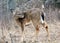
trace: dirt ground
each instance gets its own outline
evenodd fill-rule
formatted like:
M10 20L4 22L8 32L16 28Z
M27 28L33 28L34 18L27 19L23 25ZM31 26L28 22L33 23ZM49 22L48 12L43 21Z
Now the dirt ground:
M50 41L48 41L47 33L46 30L44 28L42 29L42 27L40 28L39 34L35 42L33 42L31 41L35 35L34 34L35 34L35 29L33 25L32 22L30 22L29 25L24 27L25 28L24 32L26 33L24 35L25 35L25 38L24 39L26 41L26 43L60 43L60 23L59 22L52 24L50 23L48 24L49 25L49 29L48 30L49 30ZM8 41L8 43L23 43L21 42L21 37L22 37L22 31L21 31L21 28L15 25L12 25L12 28L9 31L8 29L4 29L3 32L0 30L0 39L2 40L3 38L5 42ZM4 33L2 34L2 33ZM14 23L13 23L14 24ZM1 42L1 41L0 42Z

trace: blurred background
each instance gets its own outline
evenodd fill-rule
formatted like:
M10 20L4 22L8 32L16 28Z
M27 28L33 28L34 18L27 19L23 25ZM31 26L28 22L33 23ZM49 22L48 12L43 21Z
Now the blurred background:
M21 34L21 30L19 26L15 23L12 12L13 11L18 7L19 7L21 11L24 11L28 9L35 8L40 8L41 10L41 5L44 4L45 8L44 10L46 14L45 19L46 22L48 23L49 27L50 39L51 37L50 43L60 43L60 0L0 0L0 43L22 43L20 42ZM32 43L30 41L31 39L32 36L33 38L32 34L34 31L35 30L33 25L32 22L30 26L25 27L26 29L25 28L26 34L27 35L25 39L27 42L26 43ZM40 35L37 43L48 43L46 39L47 39L46 35L46 31L43 29L41 30L40 31ZM32 28L34 29L31 29ZM16 33L15 34L15 32L16 32ZM30 34L29 35L29 33L30 33ZM31 34L31 37L30 36ZM27 40L28 40L29 41L27 41Z

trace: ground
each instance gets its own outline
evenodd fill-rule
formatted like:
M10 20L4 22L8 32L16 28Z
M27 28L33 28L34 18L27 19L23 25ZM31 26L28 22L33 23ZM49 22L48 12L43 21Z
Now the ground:
M49 31L50 41L48 41L47 33L45 29L43 28L42 30L42 26L40 29L38 38L35 40L37 40L36 43L60 43L60 23L58 22L53 24L49 23L48 26L49 24L49 30L48 28ZM17 26L15 26L16 29L13 29L14 27L12 29L8 31L6 28L4 31L5 41L8 41L10 43L21 43L21 36L22 38L21 34L22 36L21 28ZM25 31L25 36L24 41L25 39L26 43L32 43L31 41L34 36L35 29L31 21L29 24L29 26L26 26L24 27L25 29L24 33ZM32 42L34 43L36 42Z

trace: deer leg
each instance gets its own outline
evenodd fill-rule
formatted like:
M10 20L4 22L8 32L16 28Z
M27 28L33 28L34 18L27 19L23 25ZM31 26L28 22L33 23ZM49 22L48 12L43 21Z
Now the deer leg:
M50 42L50 38L48 30L48 26L46 24L45 28L47 33L48 41L49 42Z
M48 28L48 26L46 22L44 22L43 27L46 29L48 40L50 40Z
M23 22L21 22L21 26L22 34L21 40L23 43L25 36L24 33L25 35L24 30L24 26Z
M49 37L48 26L45 26L46 31L47 33L48 38Z
M24 41L25 35L24 30L22 33L21 42L23 42L23 43L27 41Z
M47 35L48 36L49 36L48 27L47 23L45 22L43 23L42 24L45 29L46 29Z
M34 37L32 42L36 41L37 37L38 39L39 30L39 26L37 24L36 28Z
M37 24L36 29L36 35L35 36L37 37L39 33L39 26Z

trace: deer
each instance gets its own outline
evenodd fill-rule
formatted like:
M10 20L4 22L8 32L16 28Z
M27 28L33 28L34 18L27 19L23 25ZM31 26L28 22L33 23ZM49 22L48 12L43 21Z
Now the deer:
M20 10L16 10L13 14L14 14L14 18L17 24L21 27L22 33L23 36L21 37L24 37L24 26L25 24L30 22L31 20L35 28L35 37L37 37L39 33L40 28L39 30L39 28L42 26L42 27L46 29L47 35L49 38L48 25L46 21L45 23L44 16L44 12L43 12L38 8L33 8L26 11L22 11L22 13ZM23 38L21 39L23 40ZM40 26L40 25L41 25L41 26Z

